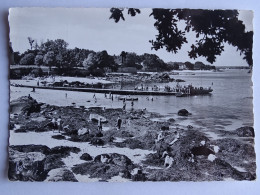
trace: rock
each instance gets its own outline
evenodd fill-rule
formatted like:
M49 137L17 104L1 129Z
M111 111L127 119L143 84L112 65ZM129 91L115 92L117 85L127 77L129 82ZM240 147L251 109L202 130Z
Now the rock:
M93 121L94 121L98 122L101 118L101 122L104 123L108 122L106 118L100 115L96 114L90 114L89 119Z
M42 145L35 145L31 144L33 145L21 145L13 146L9 146L10 149L16 150L20 152L26 153L33 152L38 152L42 153L46 155L47 153L48 155L50 151L51 151L49 147Z
M57 169L52 169L48 174L48 176L46 180L44 181L50 181L54 182L63 181L68 181L77 182L77 180L74 175L70 170L63 168L59 168Z
M169 126L162 126L161 129L162 131L169 130Z
M170 118L169 117L168 122L172 122L170 123L175 122L175 119L171 118Z
M115 153L111 153L113 154L103 154L99 155L94 158L94 161L92 161L74 166L72 169L74 173L84 175L90 175L90 177L99 178L103 179L101 180L106 180L111 178L112 177L117 176L123 173L122 177L129 178L131 177L130 171L134 168L134 166L132 162L127 156Z
M82 135L89 134L89 130L86 128L82 128L78 130L78 135Z
M85 153L81 155L80 158L82 160L89 161L94 159L87 153Z
M178 111L178 115L181 116L187 116L192 114L190 113L189 113L186 109L182 109Z
M94 145L104 146L102 145L104 145L104 141L102 139L98 138L95 138L91 139L90 143Z
M235 130L236 134L240 137L255 137L254 129L253 127L245 126L240 128L239 128Z
M141 171L143 170L138 169L136 174L133 175L132 178L133 181L146 181L147 179L146 175Z
M215 152L203 145L203 146L194 147L191 149L191 153L196 156L202 155L207 156L211 154L215 154Z
M40 112L42 104L38 104L36 100L32 98L28 98L27 96L23 96L19 98L10 102L10 112L11 114L15 113L20 114L20 113L24 113L28 116L30 116L31 113L36 112Z
M179 79L174 80L177 82L185 82L185 80Z
M65 136L61 135L53 135L52 138L59 140L66 139Z
M100 132L99 131L96 135L96 137L103 137L103 134Z
M30 152L26 153L20 152L11 148L9 150L9 167L8 174L9 180L13 181L17 180L22 181L43 181L46 177L47 172L44 169L44 164L46 157L47 156L40 152Z
M107 161L111 164L114 164L118 166L125 167L133 164L132 163L132 162L127 156L115 153L111 153L113 154L102 154L95 157L94 161L97 162L102 162L102 158L106 158L110 160Z
M212 162L216 159L216 156L212 154L209 154L208 156L208 160Z

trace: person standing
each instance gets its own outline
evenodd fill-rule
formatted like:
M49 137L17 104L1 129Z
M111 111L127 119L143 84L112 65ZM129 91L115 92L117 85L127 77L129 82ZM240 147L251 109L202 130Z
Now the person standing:
M62 123L61 116L59 116L59 118L57 119L57 123L59 134L61 130L62 132Z
M127 110L126 109L126 103L124 101L123 106L123 111Z
M117 130L120 130L121 129L122 119L121 120L120 116L118 116L117 123Z
M98 123L98 131L101 132L102 130L102 123L101 118L99 118Z
M134 102L132 98L131 105L131 106L133 110Z

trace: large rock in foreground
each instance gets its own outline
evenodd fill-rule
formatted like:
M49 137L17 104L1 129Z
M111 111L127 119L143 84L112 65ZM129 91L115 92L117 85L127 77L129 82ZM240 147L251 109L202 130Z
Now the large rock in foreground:
M54 169L49 172L48 175L47 179L45 181L57 182L60 181L68 181L77 182L77 180L74 175L70 170L63 168L57 168L59 169Z
M44 165L46 157L47 156L40 152L31 152L25 153L14 150L10 148L9 153L9 170L8 172L9 180L13 181L17 180L24 181L43 181L45 178L47 173L44 169Z
M110 179L112 177L120 175L125 178L131 179L131 173L130 173L133 169L135 167L132 162L127 156L115 153L111 153L113 154L103 154L99 155L94 158L94 161L77 165L72 168L72 171L77 174L86 175L90 175L90 177L96 178L100 178L104 180Z
M10 102L10 113L14 114L14 113L18 114L23 113L27 115L28 117L31 113L36 112L40 112L42 103L41 105L34 99L30 97L24 96L23 96L19 98Z

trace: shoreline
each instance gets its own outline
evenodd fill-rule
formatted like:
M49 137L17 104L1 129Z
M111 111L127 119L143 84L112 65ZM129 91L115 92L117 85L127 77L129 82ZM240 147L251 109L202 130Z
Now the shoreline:
M10 146L15 153L15 135L19 141L19 146L27 148L31 147L29 143L34 144L41 144L45 140L57 144L47 146L51 148L60 146L75 147L80 150L77 155L67 154L73 158L78 158L85 152L90 154L94 160L81 164L73 164L71 167L61 166L74 174L88 175L92 178L100 178L103 180L109 180L117 176L132 180L144 179L151 181L160 181L168 175L170 181L181 181L221 180L230 177L237 180L246 179L252 180L255 174L252 167L254 167L254 159L252 151L248 154L244 154L246 148L253 147L246 142L242 142L238 139L233 138L209 139L208 135L195 127L192 129L177 124L173 118L167 121L160 122L152 120L164 116L158 114L140 110L126 111L126 112L121 109L112 108L104 110L100 108L75 108L72 106L54 106L42 104L39 112L32 112L29 117L21 113L13 116L10 120L12 125L10 137ZM215 170L214 166L222 166L225 157L228 153L230 157L226 163L233 165L224 166L225 174L221 177L212 175L194 176L202 172L205 165L209 166L208 172ZM53 134L52 129L48 125L53 117L57 117L61 115L64 122L64 126L69 125L68 129L61 132ZM170 169L166 169L163 165L164 161L160 156L170 144L171 151L175 164ZM108 122L103 124L102 136L98 136L97 127L97 122L93 121L89 121L89 114L97 114L108 119ZM225 148L232 143L237 145L236 150L241 152L251 161L246 163L236 162L235 158L242 158L236 154L230 153L229 148ZM196 171L188 172L176 180L179 169L175 170L176 168L185 165L191 168L195 166L203 166ZM113 155L108 157L112 162L116 158L126 159L119 165L101 162L98 156L103 155ZM205 147L209 151L214 152L214 160L209 159L209 155L192 153L196 147ZM115 171L110 174L105 173L99 174L93 170L97 163L102 168L105 164ZM117 116L122 116L123 124L122 129L118 131L115 127ZM157 145L155 141L160 132L165 133L165 140ZM142 175L138 177L130 172L137 168L142 170ZM79 135L79 129L86 128L92 130L87 134ZM222 152L214 151L215 147L219 147ZM131 151L135 151L137 149L140 151L131 155ZM249 136L248 142L254 142ZM92 153L100 148L98 153ZM83 167L89 167L88 171ZM51 177L49 174L45 179ZM30 141L26 141L26 136ZM31 138L35 142L30 142ZM90 148L87 152L85 148ZM237 169L232 166L240 167ZM246 172L240 171L245 169ZM20 145L24 142L24 146ZM127 124L130 120L130 125ZM185 158L184 154L188 155ZM96 177L97 173L100 176ZM248 174L251 175L248 179ZM25 105L19 104L23 107ZM24 137L22 140L20 136ZM224 150L227 154L223 153ZM232 174L229 173L233 170Z

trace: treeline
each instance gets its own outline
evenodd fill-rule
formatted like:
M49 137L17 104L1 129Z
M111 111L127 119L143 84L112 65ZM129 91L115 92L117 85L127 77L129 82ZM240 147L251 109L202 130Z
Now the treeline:
M125 67L131 67L137 70L148 71L165 71L176 70L181 69L181 64L175 63L166 63L155 54L146 54L138 55L135 53L122 51L120 55L109 55L106 50L98 52L92 50L75 48L70 50L68 47L68 43L61 39L52 40L48 40L39 44L37 41L32 39L33 38L28 37L28 41L31 48L23 53L15 52L12 51L12 64L27 65L48 66L50 72L54 67L57 74L61 73L65 74L73 69L80 69L88 75L90 74L94 76L101 76L108 72L114 72ZM196 64L192 67L187 61L185 66L189 69L194 69ZM205 68L205 65L202 66Z
M187 61L188 62L182 63L184 62L169 62L168 65L172 68L170 69L177 70L215 70L216 68L216 67L211 65L207 65L202 62L197 61L199 62L192 63Z

